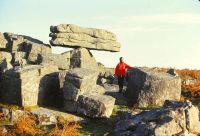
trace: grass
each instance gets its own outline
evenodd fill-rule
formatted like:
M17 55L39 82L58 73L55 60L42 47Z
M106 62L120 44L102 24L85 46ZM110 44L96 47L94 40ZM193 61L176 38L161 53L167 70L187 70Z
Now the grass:
M114 126L116 122L116 118L119 114L119 111L127 110L128 108L129 107L116 105L115 104L111 117L107 119L87 119L90 120L86 123L82 124L80 130L79 130L82 135L85 136L91 135L94 136L103 136L112 135L112 134L114 127Z
M0 121L0 126L3 125L12 125L14 124L10 121L6 120L7 121Z
M84 136L92 135L97 136L107 135L110 134L113 128L113 124L114 124L112 120L108 119L92 119L88 121L87 124L82 124L81 126L83 127L80 129L80 133Z
M30 111L29 112L39 108L39 106L27 106L25 107L22 108L26 111Z

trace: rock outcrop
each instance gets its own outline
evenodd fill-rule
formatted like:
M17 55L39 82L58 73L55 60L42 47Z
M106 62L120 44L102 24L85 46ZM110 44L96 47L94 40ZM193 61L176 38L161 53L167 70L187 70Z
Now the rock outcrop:
M1 88L0 93L2 94L0 99L4 102L11 104L15 104L23 106L33 106L37 105L42 101L44 101L44 99L45 94L42 93L47 91L44 90L48 88L49 93L50 93L54 94L49 89L49 88L53 89L53 85L55 84L55 80L45 80L46 76L55 76L56 72L58 72L58 68L56 66L44 65L45 66L39 65L28 65L30 66L26 66L23 68L17 68L4 72L1 78ZM45 99L47 102L49 98ZM55 89L58 90L60 89Z
M76 69L71 70L66 73L65 78L63 89L64 97L64 109L67 111L72 112L76 112L77 110L77 102L79 95L81 95L90 91L91 89L96 83L98 73L96 71L88 69L78 68L74 68Z
M108 31L101 29L90 28L86 28L70 24L60 24L62 25L55 26L51 26L50 29L51 32L49 36L53 38L50 41L51 45L56 46L68 47L73 48L81 47L93 50L101 50L115 52L119 52L120 50L120 46L121 46L119 42L117 42L116 36L112 33Z
M114 107L115 99L109 96L103 95L105 91L104 91L103 87L96 85L98 72L93 70L81 68L76 68L66 73L64 85L63 89L64 95L64 107L65 111L74 112L76 112L80 114L94 118L106 118L110 117L111 114Z
M157 136L161 136L182 135L193 135L198 134L200 133L200 129L199 112L198 108L194 106L189 102L172 102L168 101L163 108L155 109L148 111L144 111L138 114L128 116L124 119L118 121L115 128L115 135L118 136L125 135L130 136L134 135L143 136L150 136L148 135Z
M6 71L7 70L8 70L14 67L11 65L12 57L10 53L9 52L5 52L3 51L1 52L0 53L0 71L1 73Z
M8 42L5 37L4 34L0 33L0 50L4 50L6 47Z
M49 64L53 65L58 66L59 70L69 70L70 68L70 60L71 56L70 58L71 55L70 50L69 52L65 52L61 54L46 54L42 55L42 64Z
M47 44L45 44L41 41L28 36L14 34L5 32L4 34L0 33L0 50L5 52L9 52L10 53L12 57L12 61L10 63L14 66L24 65L29 64L40 64L42 61L42 57L43 55L51 53L51 46Z
M8 46L7 46L6 50L12 53L13 57L13 61L15 61L15 59L19 60L20 59L26 59L28 63L32 63L37 64L41 63L41 57L44 53L45 54L51 53L51 46L47 44L45 44L41 41L28 36L20 35L9 33L4 33L5 36L8 42ZM16 61L15 63L17 63Z
M181 92L181 79L178 77L176 77L166 73L161 73L150 70L146 68L134 68L128 72L128 83L127 87L126 96L135 104L137 103L139 107L144 107L161 106L164 104L165 100L180 100Z
M73 123L77 122L81 123L82 122L86 122L86 119L83 118L75 115L58 111L40 107L39 108L35 108L28 111L12 108L8 108L0 107L0 113L4 115L4 116L0 117L5 120L10 120L10 122L15 123L21 118L26 116L27 115L34 115L38 121L38 125L46 126L50 125L54 125L58 122L60 118L64 119L68 121L68 123ZM14 127L12 126L10 125L10 127Z
M197 134L200 134L200 122L199 115L199 111L198 107L192 106L189 108L188 108L185 110L186 114L186 128L187 128L189 132Z
M77 105L78 105L77 109L77 113L80 114L94 118L99 117L105 118L109 118L111 116L113 109L113 107L115 103L115 99L113 97L104 95L92 94L86 94L88 95L83 95L79 96Z
M65 81L63 90L64 92L65 100L69 100L73 101L77 100L79 95L89 92L91 88L95 85L96 85L97 77L98 73L96 71L88 69L79 68L75 68L75 69L68 71L65 77Z
M47 125L56 124L60 118L65 119L69 122L73 122L71 123L78 122L84 122L85 120L84 118L74 115L68 113L60 112L55 110L51 110L46 108L39 107L41 108L34 109L30 112L37 117L40 125Z
M70 64L71 68L83 68L92 69L96 70L97 68L97 64L96 60L93 55L88 49L84 48L77 48L79 49L75 49L71 51L70 52L71 55L70 60Z

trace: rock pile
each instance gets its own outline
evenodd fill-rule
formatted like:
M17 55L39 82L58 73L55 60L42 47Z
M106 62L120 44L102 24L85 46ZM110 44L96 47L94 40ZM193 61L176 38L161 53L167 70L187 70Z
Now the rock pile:
M139 107L146 107L159 106L163 106L165 100L175 100L179 101L180 100L181 92L181 81L180 77L171 75L166 73L161 73L153 71L147 68L134 68L128 72L128 83L127 88L126 95L133 103L134 104L138 104Z
M108 118L111 114L115 103L115 99L109 96L104 95L105 89L97 84L97 79L100 72L105 75L107 69L103 65L99 66L89 49L117 52L120 48L120 44L118 43L114 34L105 30L90 28L84 28L73 25L59 25L50 28L52 40L49 42L53 45L73 48L74 49L60 54L53 54L51 51L51 45L45 44L41 41L31 37L27 36L10 33L0 33L0 101L11 104L16 104L22 106L33 106L37 105L42 106L54 106L65 109L65 111L75 112L79 114L95 118L99 117ZM55 102L54 100L59 100Z
M51 32L49 36L53 38L50 41L51 45L56 46L70 47L73 48L81 47L93 50L101 50L115 52L119 52L120 50L120 46L121 46L119 42L117 42L116 36L112 33L108 31L101 29L90 28L86 28L70 24L60 24L62 25L55 26L51 26L50 29Z
M194 136L200 133L200 129L199 112L198 108L193 105L189 102L184 102L166 101L166 102L163 108L155 109L148 111L144 111L140 113L134 115L130 115L121 120L118 121L115 128L115 135L118 136L126 135L127 136L151 136L149 135L156 136L170 136L175 135Z

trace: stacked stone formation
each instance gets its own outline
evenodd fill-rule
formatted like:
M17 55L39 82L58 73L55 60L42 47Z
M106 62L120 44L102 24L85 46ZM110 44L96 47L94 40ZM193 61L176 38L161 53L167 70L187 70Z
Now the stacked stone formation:
M146 68L135 68L128 72L128 83L127 88L126 95L133 103L137 103L139 107L141 107L162 106L164 104L165 100L180 100L181 92L181 81L180 77L171 75L166 73L162 73L156 72Z
M97 78L99 73L98 69L99 67L95 59L90 50L100 50L116 52L120 50L120 44L118 43L114 34L106 30L90 28L84 28L73 25L60 25L55 27L51 27L51 31L52 41L51 40L52 45L61 46L53 43L64 39L71 44L64 46L74 48L73 50L60 54L52 54L50 45L45 44L41 41L28 36L14 34L12 33L0 33L0 60L1 80L0 85L1 101L13 104L16 104L24 106L44 105L48 105L48 101L52 101L56 98L60 98L64 97L64 103L66 111L73 111L83 115L86 113L91 117L108 117L111 115L115 101L115 99L109 96L104 96L105 90L104 88L96 84ZM96 111L97 115L91 114ZM58 91L62 97L57 95ZM74 70L68 71L71 67ZM84 68L80 70L75 68ZM105 68L101 66L101 70ZM96 108L92 106L96 104ZM59 104L63 106L63 103Z
M4 102L25 106L34 106L38 104L39 98L42 92L44 92L43 84L52 84L56 83L53 81L50 83L42 82L42 79L47 75L49 75L53 73L58 72L58 68L56 66L44 65L46 66L36 65L30 65L25 67L21 69L14 69L10 71L5 72L3 76L2 75L1 88L1 94L4 94L1 96L1 100Z
M99 91L97 90L102 90L103 88L96 85L97 77L98 73L96 71L88 69L80 68L76 68L72 70L71 70L66 74L65 79L63 90L64 94L64 109L67 111L72 112L76 112L80 114L95 118L96 117L101 117L106 118L110 117L111 114L114 106L115 100L115 99L109 96L101 95L103 94L102 92L104 91ZM97 93L100 92L101 94Z
M121 46L119 42L117 42L116 36L112 33L108 31L101 29L90 28L86 28L70 24L61 24L57 26L51 26L50 29L51 32L49 36L53 38L50 41L51 45L54 46L58 46L74 48L80 47L89 49L94 50L101 50L115 52L119 52L120 50L120 46Z
M75 49L61 54L55 54L51 53L51 49L50 45L45 44L41 41L30 37L28 36L19 35L10 33L3 33L5 34L0 33L0 48L1 52L5 52L10 53L12 57L9 61L9 62L8 66L18 66L20 65L22 66L30 64L47 64L56 65L61 70L67 70L70 68L80 67L85 68L97 69L97 64L95 59L91 52L88 49L82 48ZM3 62L2 67L6 66ZM9 68L7 69L13 68L11 67L7 67ZM3 68L1 69L5 69L7 68Z

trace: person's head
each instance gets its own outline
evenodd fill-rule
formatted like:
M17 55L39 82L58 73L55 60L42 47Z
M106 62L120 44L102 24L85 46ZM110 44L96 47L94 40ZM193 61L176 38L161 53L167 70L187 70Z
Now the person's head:
M123 63L124 62L123 57L120 57L119 61L120 59L120 63Z

